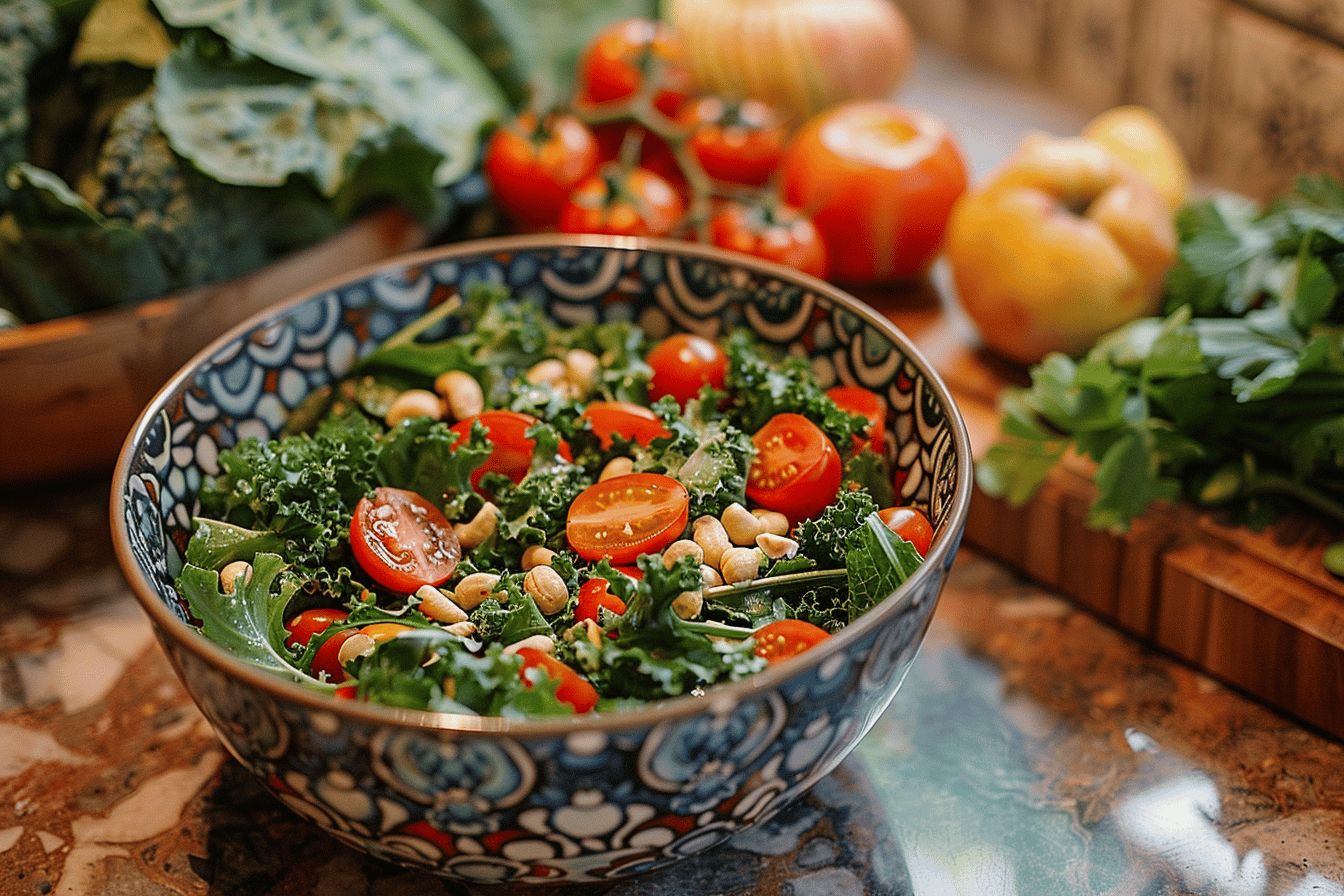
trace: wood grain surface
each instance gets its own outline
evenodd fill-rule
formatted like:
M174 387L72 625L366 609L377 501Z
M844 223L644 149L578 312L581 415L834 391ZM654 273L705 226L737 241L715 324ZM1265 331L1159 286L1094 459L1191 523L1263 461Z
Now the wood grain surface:
M0 486L90 471L110 466L136 416L158 389L187 360L222 332L278 301L344 271L423 245L427 235L414 221L400 212L386 211L371 215L326 241L245 276L138 305L0 331L0 419L22 422L22 427L9 427L0 439Z

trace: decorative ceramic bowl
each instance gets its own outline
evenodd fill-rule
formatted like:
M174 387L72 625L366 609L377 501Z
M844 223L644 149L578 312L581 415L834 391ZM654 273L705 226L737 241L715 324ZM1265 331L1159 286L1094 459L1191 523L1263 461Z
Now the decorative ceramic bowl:
M175 376L144 411L125 445L114 478L111 518L119 561L184 684L234 756L287 805L339 839L372 855L474 883L589 883L646 872L703 851L780 811L835 768L888 706L918 649L961 538L971 492L971 459L966 431L946 388L903 335L857 300L819 281L784 268L687 243L594 237L529 236L426 250L345 278L268 312L219 339ZM744 325L768 342L810 359L821 384L859 384L882 394L890 406L888 450L904 502L927 507L937 531L925 563L901 588L853 624L805 654L740 682L622 713L530 721L431 713L329 699L233 658L193 629L174 588L201 478L215 472L219 451L248 436L272 437L305 395L348 371L356 357L455 291L478 282L498 283L543 303L558 327L598 319L635 319L654 337L685 330L711 337Z

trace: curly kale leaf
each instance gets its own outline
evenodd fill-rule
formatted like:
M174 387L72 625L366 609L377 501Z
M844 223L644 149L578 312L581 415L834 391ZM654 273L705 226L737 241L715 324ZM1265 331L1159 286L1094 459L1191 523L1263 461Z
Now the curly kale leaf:
M796 531L800 555L812 559L821 569L842 568L845 564L849 537L863 525L865 520L879 509L868 491L862 487L850 490L842 489L834 501L817 518L801 521Z
M501 590L509 596L508 604L492 597L482 602L469 613L470 620L477 626L477 639L486 644L495 643L508 645L533 635L553 635L553 628L530 598L522 594L520 587L510 588L511 583L501 580Z
M301 434L263 443L251 438L219 455L220 474L204 483L200 493L201 516L248 529L271 531L284 540L284 554L292 564L315 567L341 556L348 541L348 527L356 503L378 484L377 465L380 445L374 429L360 418L354 416L325 422L313 435Z
M790 356L773 365L767 358L754 335L746 331L736 331L728 341L729 367L725 384L736 403L732 411L737 426L749 433L755 433L772 417L780 413L798 413L812 421L841 449L851 444L854 436L863 432L869 423L865 417L844 412L824 393L806 359Z
M470 477L488 458L492 450L484 427L478 421L473 425L465 444L459 444L459 436L446 424L428 417L417 417L401 422L383 437L377 463L377 471L380 484L414 491L442 507L450 518L462 517L475 510L479 501L471 487Z
M37 59L56 46L60 39L60 28L52 5L44 0L12 0L0 7L0 210L7 204L10 189L4 182L4 175L12 165L27 158L27 137L30 122L28 104L28 71Z
M104 216L54 174L21 161L10 168L5 179L10 191L10 209L0 220L0 304L13 309L24 319L31 322L148 298L166 292L171 280L151 241L129 223Z
M646 448L635 448L635 470L662 473L676 479L687 488L691 498L690 515L693 519L702 515L718 516L732 503L745 503L746 480L754 450L750 436L717 413L716 407L722 394L706 388L698 398L688 401L684 410L679 409L674 399L666 396L653 406L671 435L653 439Z
M652 699L683 694L698 686L740 679L764 668L764 661L753 653L754 645L749 640L721 641L705 637L704 624L683 621L672 608L673 601L683 592L701 589L699 567L692 557L683 557L668 569L656 555L644 555L637 561L644 578L624 590L628 596L626 612L612 623L617 638L598 648L578 641L579 662L599 686L599 692L608 697Z
M846 461L843 474L843 482L853 486L858 486L867 490L879 508L893 506L896 502L890 469L884 457L868 448L865 448Z
M523 680L521 657L503 654L498 646L491 647L481 656L474 655L463 640L440 630L424 630L400 635L379 645L371 654L351 664L361 699L391 706L449 712L466 712L492 716L518 717L572 714L574 708L556 697L559 681L543 674L531 673Z

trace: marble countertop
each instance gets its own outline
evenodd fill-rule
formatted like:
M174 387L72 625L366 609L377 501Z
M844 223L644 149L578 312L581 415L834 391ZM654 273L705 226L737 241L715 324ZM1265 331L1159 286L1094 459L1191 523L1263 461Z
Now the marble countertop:
M1091 894L1210 894L1320 896L1344 893L1344 748L1142 646L970 550L962 550L918 661L891 707L851 757L792 811L708 854L609 891L617 896L762 894L766 896ZM113 562L105 521L105 485L94 483L0 495L0 892L19 894L364 894L461 893L449 883L367 859L289 814L227 755L176 680Z

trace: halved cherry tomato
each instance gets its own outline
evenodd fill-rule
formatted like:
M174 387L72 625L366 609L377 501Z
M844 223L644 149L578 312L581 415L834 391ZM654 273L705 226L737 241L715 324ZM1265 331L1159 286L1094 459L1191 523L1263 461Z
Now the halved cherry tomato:
M794 523L818 514L835 499L841 480L842 472L839 454L830 439L811 421L799 414L784 413L775 415L752 437L756 453L749 469L746 493L751 500L765 508L783 513Z
M325 680L331 682L342 682L350 677L339 662L339 653L343 643L356 633L356 629L345 629L335 633L320 644L313 657L310 668L310 674L315 678L322 678L325 673Z
M570 547L583 558L595 561L606 557L614 564L629 564L643 553L657 553L680 536L687 525L689 508L689 496L685 487L675 479L655 473L633 473L598 482L581 492L571 505L567 515L566 534Z
M654 106L666 116L674 117L690 93L691 79L684 48L675 32L666 23L644 18L632 18L612 24L597 35L581 57L578 72L578 102L588 105L625 99L640 90L646 76L652 74L655 79Z
M332 624L346 619L349 614L347 610L334 608L316 608L303 611L284 624L288 634L285 641L286 645L292 647L306 647L313 636L322 633Z
M676 334L661 341L652 349L646 359L653 371L649 386L649 399L653 401L670 394L682 405L696 396L703 385L708 384L717 390L723 388L728 366L727 356L715 342L693 334Z
M471 481L473 488L479 487L480 478L488 472L497 472L506 475L516 483L521 481L530 469L536 444L534 440L526 437L526 431L539 421L530 415L512 411L494 410L467 418L453 425L451 429L464 441L469 437L473 422L479 420L485 428L493 449L486 461L472 474ZM559 455L566 461L573 460L568 444L562 440L559 447Z
M831 636L826 630L802 620L784 619L767 624L752 634L756 643L754 654L764 658L770 664L786 660L804 652Z
M357 687L353 686L344 686L335 690L334 697L341 700L353 700L357 699Z
M518 654L524 662L519 675L526 686L532 687L533 683L527 671L537 667L547 676L560 682L555 692L557 699L572 706L577 713L587 713L598 703L598 693L591 683L567 665L535 648L525 647L518 650Z
M792 139L780 166L781 191L790 204L809 211L830 252L831 275L842 280L868 282L921 275L938 253L952 206L967 186L966 167L945 126L930 116L883 102L850 102L835 106L810 120Z
M311 675L318 677L325 672L328 681L337 682L345 681L350 677L340 663L339 654L341 647L348 639L356 634L363 634L373 639L375 643L381 643L394 637L403 632L415 630L412 626L396 623L375 623L356 629L345 629L334 634L320 645L314 655L311 667Z
M878 511L879 519L893 532L911 543L921 556L926 555L931 545L933 537L933 527L928 517L919 509L911 507L891 507Z
M886 405L876 393L859 386L836 386L826 392L827 397L831 398L841 410L866 417L869 422L869 444L873 451L882 454L885 442ZM865 441L856 435L855 440L855 450L861 450Z
M629 402L613 401L596 401L589 404L580 419L589 421L592 429L604 449L611 447L613 435L617 435L646 447L653 439L670 435L659 417L649 408Z
M380 486L370 497L361 498L351 519L350 540L353 554L362 569L382 586L400 593L412 593L422 586L441 584L453 575L461 555L461 545L451 525L440 510L420 495L410 491Z
M755 100L729 102L717 97L706 96L684 105L678 115L678 122L692 131L689 147L709 177L719 181L750 186L762 186L770 179L783 153L787 133L782 119L770 106Z
M641 580L645 577L643 571L636 566L630 565L618 565L613 568L634 580Z
M483 166L497 204L507 216L523 226L533 228L554 226L572 190L594 171L599 162L597 142L588 127L572 114L552 113L540 119L533 112L523 112L511 123L496 130L486 148Z
M682 198L668 180L643 167L625 170L618 164L612 163L582 183L571 195L559 215L559 230L565 233L594 233L635 236L667 236L678 226L685 210Z
M580 587L577 604L574 615L577 622L587 619L599 621L599 609L605 608L617 614L624 614L626 607L624 601L610 592L607 580L600 578L586 580Z
M828 265L827 249L815 227L810 220L793 209L768 205L748 205L738 202L727 202L722 204L711 218L709 228L711 242L716 246L790 266L815 277L826 277Z

